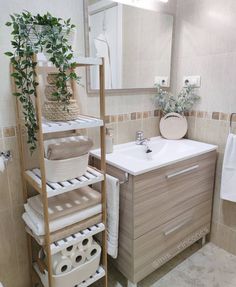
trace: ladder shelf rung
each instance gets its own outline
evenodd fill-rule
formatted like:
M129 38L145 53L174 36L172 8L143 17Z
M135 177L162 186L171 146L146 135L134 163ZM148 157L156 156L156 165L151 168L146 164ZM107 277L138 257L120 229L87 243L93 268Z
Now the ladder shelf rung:
M73 57L70 62L72 63L76 63L77 68L78 67L89 66L99 66L103 64L102 59L103 58L95 57L84 57L81 56L77 57ZM50 69L57 69L53 63L49 61L48 60L43 53L38 53L37 55L38 69L40 73L43 69L47 68L47 70Z
M88 116L80 115L77 119L69 121L50 121L43 118L42 125L42 130L44 134L49 133L61 132L79 129L82 129L96 127L100 127L104 125L103 120L102 120L98 118Z
M68 226L54 232L50 233L50 240L51 252L56 253L59 249L55 247L61 244L63 243L65 247L72 237L76 242L85 239L85 234L88 238L89 237L88 233L92 236L105 230L105 224L102 220L102 213L100 213L96 215L88 218L84 220ZM26 225L25 228L26 232L36 241L38 245L43 246L45 246L45 236L39 236L35 235L31 229ZM85 233L82 232L85 231Z
M65 249L70 246L73 245L77 244L85 239L95 235L105 230L105 225L102 223L98 223L100 224L96 224L84 230L77 233L71 235L67 237L62 240L57 241L51 244L51 253L52 255L57 253L64 249Z
M76 178L65 181L59 182L51 182L47 181L46 184L46 189L48 197L52 197L70 191L80 188L103 181L104 180L104 176L102 172L92 167L88 167L86 172L83 176L77 177ZM28 182L30 184L40 193L42 192L41 187L42 189L42 182L40 170L37 168L31 170L27 170L25 173L25 178Z

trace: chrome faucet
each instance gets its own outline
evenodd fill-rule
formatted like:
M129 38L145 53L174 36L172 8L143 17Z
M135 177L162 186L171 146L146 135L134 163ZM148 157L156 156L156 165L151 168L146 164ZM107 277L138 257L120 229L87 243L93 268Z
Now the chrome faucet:
M151 140L147 138L144 138L144 132L142 131L137 131L136 134L136 144L139 145L147 145L147 142Z

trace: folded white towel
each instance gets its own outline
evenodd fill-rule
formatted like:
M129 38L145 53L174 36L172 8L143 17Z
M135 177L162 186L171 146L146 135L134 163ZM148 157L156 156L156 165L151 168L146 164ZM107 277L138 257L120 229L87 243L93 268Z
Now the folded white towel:
M97 205L78 212L50 221L49 226L50 232L54 232L60 229L76 223L98 214L102 212L102 206L103 205L99 204ZM22 217L25 222L32 231L38 236L43 235L45 234L43 217L32 209L30 205L26 204L25 203L25 208L26 212L24 213Z
M118 246L119 224L119 197L120 188L119 181L118 179L107 174L106 177L107 202L107 251L110 256L114 258L117 258L118 254ZM94 187L100 190L100 184L95 184Z
M229 134L226 145L222 171L221 190L221 198L224 200L233 201L231 202L236 202L236 135L232 134Z

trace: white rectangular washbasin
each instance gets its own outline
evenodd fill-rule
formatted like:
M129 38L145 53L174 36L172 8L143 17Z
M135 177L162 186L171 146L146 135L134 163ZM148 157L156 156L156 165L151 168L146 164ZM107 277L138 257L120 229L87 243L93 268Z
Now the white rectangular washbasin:
M180 161L218 149L217 146L196 141L186 139L176 140L168 140L161 137L154 137L148 142L148 146L152 152L148 154L146 152L146 147L142 145L137 145L135 142L131 142L114 146L114 153L106 155L106 162L111 165L116 167L132 175L139 175L152 170ZM91 155L95 157L100 158L100 149L97 149L90 152Z

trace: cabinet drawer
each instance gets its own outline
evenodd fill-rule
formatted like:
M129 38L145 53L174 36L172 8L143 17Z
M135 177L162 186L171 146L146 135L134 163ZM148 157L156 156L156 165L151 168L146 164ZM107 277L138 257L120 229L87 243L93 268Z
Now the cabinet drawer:
M134 276L135 282L137 282L148 275L177 254L206 234L210 232L211 208L211 199L182 214L176 218L164 224L142 236L134 241L134 257L133 261L134 267Z
M215 151L207 154L184 161L143 175L134 178L134 238L136 239L151 230L174 218L189 209L212 198L214 179L216 155Z

